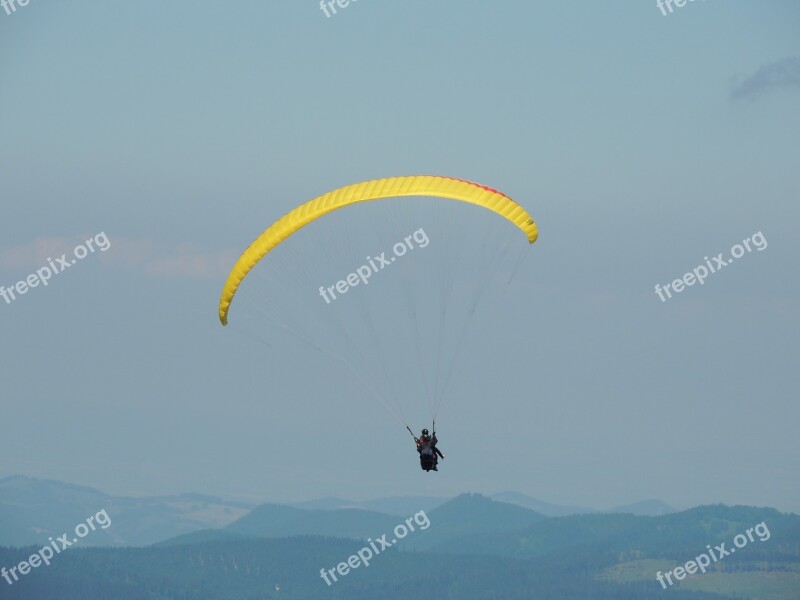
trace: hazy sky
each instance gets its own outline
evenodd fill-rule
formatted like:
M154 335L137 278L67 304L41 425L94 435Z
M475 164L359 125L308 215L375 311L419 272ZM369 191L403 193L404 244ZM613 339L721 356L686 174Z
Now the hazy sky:
M359 0L327 18L315 0L123 2L33 0L9 15L0 9L0 283L10 287L88 237L104 232L112 244L8 304L0 298L0 476L20 474L90 485L116 494L157 494L190 491L284 501L335 495L347 498L515 490L552 502L605 507L656 497L679 507L715 502L767 505L800 513L800 410L798 400L800 160L800 4L794 1L692 1L664 16L653 1L597 2ZM330 366L310 376L302 364L270 357L216 321L216 301L232 260L262 230L292 207L329 189L366 179L418 173L444 174L493 185L527 207L542 231L518 277L509 308L490 317L498 360L457 385L440 437L447 457L438 475L420 472L408 434ZM768 244L663 303L653 291L759 231Z

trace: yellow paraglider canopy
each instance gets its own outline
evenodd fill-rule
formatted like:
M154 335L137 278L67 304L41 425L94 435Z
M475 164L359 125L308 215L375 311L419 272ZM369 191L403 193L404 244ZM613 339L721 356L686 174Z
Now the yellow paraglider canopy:
M484 207L496 213L511 222L525 233L530 244L535 242L538 235L537 226L528 213L517 203L497 190L464 180L440 176L406 176L375 180L349 185L324 194L292 210L267 228L241 255L232 269L223 288L219 304L219 319L223 325L227 325L229 308L239 286L251 269L267 254L285 239L306 225L328 213L349 205L373 200L412 196L427 196L457 200Z

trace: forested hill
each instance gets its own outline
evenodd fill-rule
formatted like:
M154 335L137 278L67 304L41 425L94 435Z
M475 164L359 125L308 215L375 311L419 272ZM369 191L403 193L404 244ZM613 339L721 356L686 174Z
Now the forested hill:
M298 537L289 539L233 541L143 549L87 549L71 551L57 557L49 567L36 569L11 586L0 580L0 597L9 600L304 600L324 598L354 600L399 600L423 595L436 598L527 600L534 598L558 600L582 598L590 591L594 600L663 600L664 591L652 582L619 583L599 580L580 563L542 563L495 558L459 557L411 553L389 549L374 557L368 567L360 566L329 586L321 579L320 570L333 568L363 547L360 543L326 538ZM724 596L673 590L669 597L678 600L723 600ZM36 550L31 548L24 551L0 550L0 564L12 564Z
M0 578L0 598L27 600L72 599L217 600L346 598L350 600L403 599L423 594L459 600L581 598L627 600L670 597L685 600L738 599L795 600L800 597L800 516L756 507L706 506L655 518L620 514L599 514L552 518L473 495L464 495L414 520L415 529L398 542L396 526L407 521L394 516L384 521L372 513L364 513L375 529L367 528L373 541L386 534L392 546L371 554L369 567L361 564L328 587L319 570L335 570L368 544L365 540L302 535L279 538L258 537L255 526L268 528L263 533L287 533L268 521L294 515L268 507L227 530L211 530L153 548L75 548L56 556L50 566L40 566L10 586ZM656 580L656 573L671 571L721 543L737 551L714 562L705 574L697 573L678 581L667 593ZM13 567L39 549L0 548L0 566ZM338 511L321 512L311 522L327 528ZM354 513L341 522L351 527ZM249 531L243 525L249 522L255 527Z

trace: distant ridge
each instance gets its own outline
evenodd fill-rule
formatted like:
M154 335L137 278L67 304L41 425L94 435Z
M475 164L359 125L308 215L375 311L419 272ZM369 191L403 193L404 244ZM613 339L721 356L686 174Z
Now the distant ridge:
M661 516L678 512L676 509L657 499L650 499L623 506L615 507L603 512L610 513L626 513L641 516Z
M566 505L559 505L545 502L535 498L513 491L507 491L494 494L490 497L494 500L516 505L533 510L542 514L550 517L599 512L595 509L590 508Z
M447 502L450 498L442 497L418 496L395 496L363 501L347 500L335 497L331 497L290 504L293 508L335 510L345 508L356 508L400 516L408 516L420 510L429 511Z
M106 529L98 529L81 541L83 546L143 546L202 529L222 527L246 514L253 506L242 502L228 501L201 494L183 494L172 496L138 498L112 496L94 488L51 480L14 475L0 479L0 546L41 545L49 537L63 534L99 511L106 510L112 525Z

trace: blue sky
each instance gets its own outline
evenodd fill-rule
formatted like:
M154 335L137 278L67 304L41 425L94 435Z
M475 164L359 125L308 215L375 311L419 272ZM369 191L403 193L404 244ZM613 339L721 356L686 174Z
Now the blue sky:
M678 507L710 502L747 503L800 512L797 382L798 330L798 134L800 130L800 5L794 2L694 1L664 17L653 2L391 1L359 0L328 19L313 0L141 3L33 0L10 15L0 12L0 285L10 286L77 243L103 230L113 245L10 304L1 302L0 477L16 473L86 484L114 493L147 494L193 491L276 500L518 490L548 501L605 507L657 496ZM334 187L372 178L435 172L493 185L526 206L542 232L520 274L513 309L528 314L523 328L502 314L492 323L503 360L456 391L460 401L441 436L447 468L423 480L403 432L379 410L366 409L331 366L305 378L301 365L269 360L216 322L217 297L232 259L262 230L294 206ZM653 290L760 230L770 245L662 304ZM487 453L486 436L501 439L505 457ZM336 402L319 402L321 390L334 390Z

